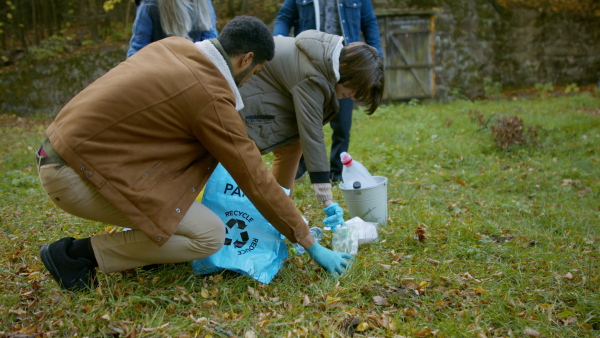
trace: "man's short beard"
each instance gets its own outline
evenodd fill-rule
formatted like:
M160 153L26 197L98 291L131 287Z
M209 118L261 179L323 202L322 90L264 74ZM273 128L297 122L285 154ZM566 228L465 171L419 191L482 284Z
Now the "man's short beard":
M234 80L237 86L240 87L241 87L240 81L241 82L254 68L254 62L252 62L250 66L249 66L238 74L234 76Z

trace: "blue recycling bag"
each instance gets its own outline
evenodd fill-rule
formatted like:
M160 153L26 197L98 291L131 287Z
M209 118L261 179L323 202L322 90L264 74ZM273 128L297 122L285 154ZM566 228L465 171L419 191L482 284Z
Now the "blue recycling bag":
M262 283L267 284L271 281L283 265L287 254L287 246L284 241L284 237L263 217L241 190L233 179L223 166L219 164L207 182L201 202L221 218L225 225L226 232L224 246L212 256L192 261L193 272L197 274L208 274L221 271L225 269L250 276Z

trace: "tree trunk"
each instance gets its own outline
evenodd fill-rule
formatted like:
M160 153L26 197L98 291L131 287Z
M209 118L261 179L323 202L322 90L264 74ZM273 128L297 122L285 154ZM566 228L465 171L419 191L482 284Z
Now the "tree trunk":
M91 35L91 39L94 41L98 41L99 39L98 26L98 22L96 4L96 0L88 0L88 7L86 12L88 13L88 26L90 30Z

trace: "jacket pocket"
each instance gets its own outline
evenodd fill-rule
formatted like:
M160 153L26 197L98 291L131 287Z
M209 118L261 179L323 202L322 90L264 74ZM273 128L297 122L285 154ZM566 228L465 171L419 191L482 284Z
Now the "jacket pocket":
M160 161L155 163L151 166L147 168L138 177L134 184L132 186L132 191L141 191L150 187L151 183L157 181L161 177L160 170L162 162Z
M349 25L356 27L360 27L361 18L362 2L355 0L340 0L339 2L341 6L342 13L341 14L342 19L347 21ZM346 34L350 34L348 31ZM358 32L352 32L353 34Z
M276 135L274 131L275 123L275 115L251 115L245 117L245 121L250 138L254 141L261 152L277 143Z

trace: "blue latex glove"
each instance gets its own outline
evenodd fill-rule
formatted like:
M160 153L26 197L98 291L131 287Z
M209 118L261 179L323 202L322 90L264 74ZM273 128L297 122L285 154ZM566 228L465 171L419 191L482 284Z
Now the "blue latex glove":
M335 270L338 274L342 274L345 270L349 263L344 259L353 259L352 255L344 253L335 252L326 248L322 246L316 241L315 244L306 250L311 258L317 263L332 274L333 274Z
M336 203L334 203L323 209L327 217L323 221L326 226L330 227L333 232L337 232L337 226L346 224L343 218L343 209Z

